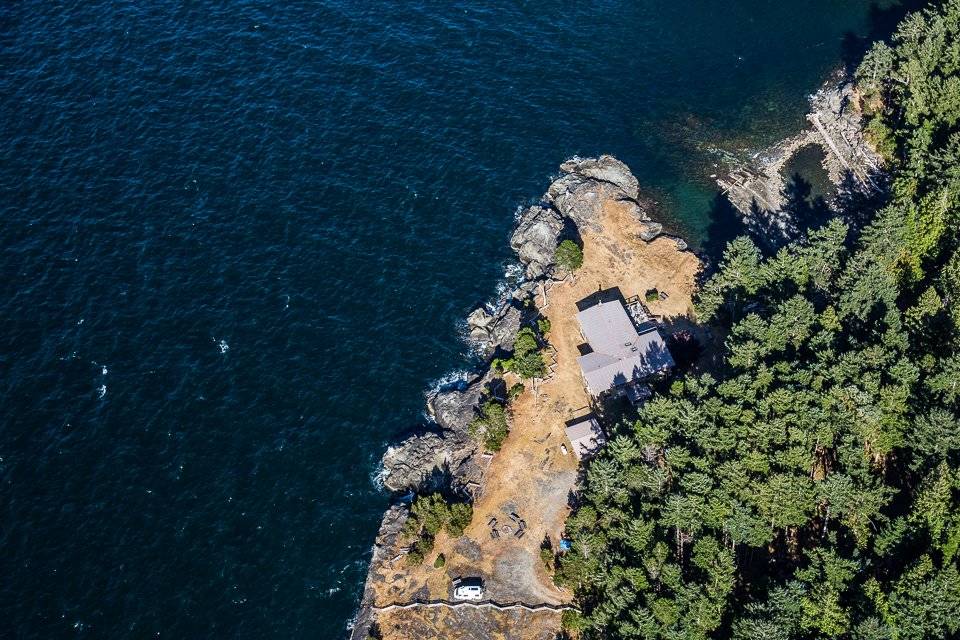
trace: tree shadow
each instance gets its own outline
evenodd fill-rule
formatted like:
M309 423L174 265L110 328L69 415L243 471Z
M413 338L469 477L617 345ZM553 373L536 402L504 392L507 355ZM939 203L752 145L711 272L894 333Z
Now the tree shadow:
M709 223L705 231L706 239L701 245L701 249L712 264L717 264L722 256L727 244L738 236L743 235L748 231L741 214L732 203L727 195L719 191L712 200L708 214Z
M872 220L876 213L888 202L890 197L888 176L880 172L872 172L867 178L871 188L864 188L863 184L849 169L843 173L835 198L834 207L838 212L839 217L855 232L859 232ZM860 233L854 233L850 236L856 236Z

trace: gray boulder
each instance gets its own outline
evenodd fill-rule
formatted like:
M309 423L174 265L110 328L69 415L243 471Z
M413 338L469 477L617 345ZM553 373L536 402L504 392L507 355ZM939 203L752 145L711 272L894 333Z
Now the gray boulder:
M636 203L639 193L638 182L626 165L611 156L601 156L597 158L574 158L562 164L561 169L565 174L553 182L548 189L545 199L554 205L561 215L570 219L579 227L595 227L603 203L608 200L621 200ZM647 216L637 207L637 217L642 219Z
M491 370L484 375L475 377L464 389L453 389L432 393L427 399L427 409L430 416L441 428L462 432L466 432L468 426L476 416L476 408L488 382L495 376Z
M388 449L383 458L383 481L386 488L392 491L403 491L409 489L420 491L440 489L449 481L449 477L457 474L459 469L475 452L476 445L472 438L465 433L449 431L427 431L410 436L399 444Z
M479 344L482 350L484 347L484 343L488 342L490 338L490 326L494 321L494 316L483 307L478 307L467 316L467 322L470 338Z
M636 200L639 194L639 184L627 165L612 156L602 155L598 158L573 158L563 163L560 168L566 173L604 183L609 183L616 187L629 199Z
M467 320L471 339L474 340L480 350L485 357L489 357L499 347L507 351L512 350L516 335L519 330L523 317L522 311L508 302L491 314L481 307L475 310L469 315Z
M526 276L530 279L540 278L551 270L554 264L554 255L564 224L560 215L553 209L539 205L534 205L523 211L510 240L510 245L526 268Z
M642 223L639 235L642 240L649 242L661 234L663 230L662 224L648 221Z

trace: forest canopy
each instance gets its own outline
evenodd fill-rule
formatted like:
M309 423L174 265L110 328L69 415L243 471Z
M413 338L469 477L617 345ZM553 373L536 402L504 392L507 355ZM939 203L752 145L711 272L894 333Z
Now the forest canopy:
M874 44L855 75L869 136L887 158L890 188L883 204L864 213L847 210L770 256L744 236L729 244L717 271L702 286L697 318L726 336L722 365L676 381L615 430L608 446L589 466L577 510L566 525L573 549L560 558L555 580L575 589L581 613L564 616L565 625L585 638L908 639L957 637L960 627L960 306L960 0L907 17L889 43Z

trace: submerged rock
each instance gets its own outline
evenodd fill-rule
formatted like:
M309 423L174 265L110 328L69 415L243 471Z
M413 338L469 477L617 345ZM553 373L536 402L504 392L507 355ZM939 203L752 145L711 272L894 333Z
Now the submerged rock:
M564 224L560 214L551 208L535 204L523 211L510 240L510 245L526 268L526 276L530 279L540 278L548 273L554 265L554 256L560 235L563 230Z

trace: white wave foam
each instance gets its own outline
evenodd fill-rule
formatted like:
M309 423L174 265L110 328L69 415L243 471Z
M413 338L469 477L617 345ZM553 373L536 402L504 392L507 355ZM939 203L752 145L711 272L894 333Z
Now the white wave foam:
M383 491L385 488L384 482L387 474L381 458L370 475L370 480L374 487L379 491Z
M101 399L106 395L107 391L107 386L104 384L99 387L98 392L98 398Z
M442 391L457 388L462 388L474 374L468 369L457 369L446 374L434 382L430 385L428 395Z

